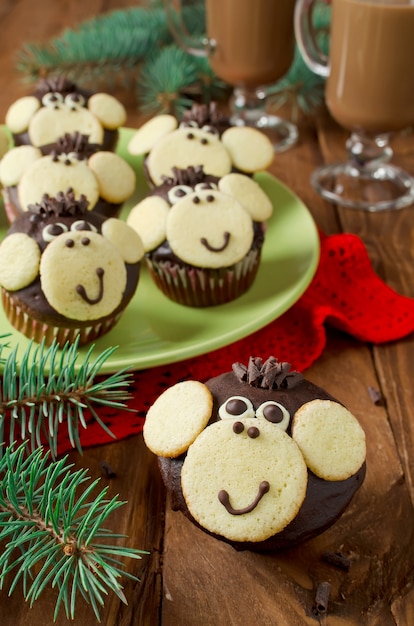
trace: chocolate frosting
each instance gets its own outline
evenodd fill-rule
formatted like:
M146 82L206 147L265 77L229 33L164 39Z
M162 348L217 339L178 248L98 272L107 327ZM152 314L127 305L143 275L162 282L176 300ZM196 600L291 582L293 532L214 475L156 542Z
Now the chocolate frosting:
M319 478L308 469L308 481L305 499L297 515L281 532L261 542L235 542L213 533L208 533L232 545L239 550L270 551L288 548L318 535L338 520L365 479L366 466L365 462L354 475L343 481L329 481ZM222 374L207 381L206 384L213 396L213 409L210 424L219 420L218 409L230 396L237 395L248 397L255 408L269 399L277 401L287 409L291 416L304 404L315 399L338 401L326 391L300 376L296 377L292 387L283 384L272 385L270 392L268 388L242 380L233 371ZM188 510L181 487L181 470L186 454L174 459L158 457L158 462L164 483L171 495L171 503L173 510L182 511L193 523L206 532L209 532L197 523ZM280 363L285 372L290 373L290 364ZM278 364L277 360L271 357L273 365ZM234 369L239 370L238 363ZM287 433L291 435L289 427ZM242 367L245 372L248 368Z

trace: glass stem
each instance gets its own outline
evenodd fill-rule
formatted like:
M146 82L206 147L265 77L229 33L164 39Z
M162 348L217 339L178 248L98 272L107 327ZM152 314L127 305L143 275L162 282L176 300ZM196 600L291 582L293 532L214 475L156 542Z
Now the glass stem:
M348 153L349 160L353 166L361 170L366 169L377 169L381 164L389 162L392 158L393 152L389 144L389 135L385 134L374 136L368 136L364 134L353 132L347 141L346 146Z
M259 120L265 115L266 99L266 94L264 88L251 88L238 86L234 88L233 94L230 102L231 114L231 123L237 125L256 125Z

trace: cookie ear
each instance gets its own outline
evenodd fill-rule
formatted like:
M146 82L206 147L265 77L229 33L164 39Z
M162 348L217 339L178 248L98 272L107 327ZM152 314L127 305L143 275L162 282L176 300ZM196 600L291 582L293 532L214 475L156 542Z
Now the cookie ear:
M12 133L22 133L28 129L30 121L35 113L41 106L40 101L34 96L25 96L15 101L9 108L6 114L5 119L6 126L9 128Z
M176 129L178 125L178 123L175 117L164 113L153 118L140 127L131 139L128 145L128 150L131 155L141 155L148 154L157 142L160 139Z
M233 165L242 172L251 173L266 169L270 166L274 159L274 151L272 143L266 135L258 130L250 127L231 127L224 132L221 139L231 157Z
M6 153L0 163L0 181L4 187L17 185L20 181L25 171L36 161L42 157L41 151L33 146L27 145L23 145L12 149Z
M357 472L364 463L366 456L365 434L357 419L342 405L334 401L317 399L307 403L300 407L293 417L292 430L292 437L300 448L306 463L310 470L319 477L329 481L345 480Z
M37 276L39 272L41 253L39 246L34 239L24 233L14 233L7 236L0 245L0 283L6 290L15 291L21 289L30 285Z
M271 200L258 184L251 178L242 174L232 173L225 176L219 181L218 186L219 190L235 197L242 206L250 215L253 221L265 221L271 217L273 210L273 206Z
M87 106L89 110L100 122L104 128L111 130L115 130L124 125L127 118L126 110L122 103L114 97L105 93L96 93L91 96L88 101Z
M149 449L159 456L173 458L177 457L184 453L205 428L211 416L213 403L211 392L203 383L191 380L178 383L164 391L150 408L147 414L143 430L144 440Z
M126 263L136 263L141 260L144 254L144 250L142 242L138 234L129 226L124 222L115 218L108 218L102 225L101 231L103 236L111 241L118 249Z
M107 151L100 151L95 153L89 158L88 163L89 167L95 175L98 184L100 197L109 202L116 204L122 203L132 196L135 190L136 184L136 177L133 168L117 154Z
M167 219L170 208L166 200L156 195L147 197L131 209L126 222L138 233L143 243L146 252L153 250L165 240L166 236L166 227Z

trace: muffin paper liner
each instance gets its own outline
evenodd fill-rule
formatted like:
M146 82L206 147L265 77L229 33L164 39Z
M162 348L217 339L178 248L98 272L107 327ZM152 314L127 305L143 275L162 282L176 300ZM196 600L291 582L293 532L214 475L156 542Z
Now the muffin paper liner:
M217 305L232 301L247 291L254 281L260 262L261 250L253 249L241 261L227 268L210 269L185 266L169 261L161 261L155 262L147 256L146 260L151 277L155 284L167 297L176 302L184 305L196 307L205 307Z
M12 298L10 293L3 288L2 291L2 301L5 313L12 326L28 338L33 340L38 343L44 342L48 346L55 340L61 345L67 342L73 343L79 336L79 345L83 345L94 341L109 331L117 322L121 316L122 311L113 316L97 322L91 321L90 325L83 325L77 328L73 327L55 326L41 320L35 319L22 309L22 307Z

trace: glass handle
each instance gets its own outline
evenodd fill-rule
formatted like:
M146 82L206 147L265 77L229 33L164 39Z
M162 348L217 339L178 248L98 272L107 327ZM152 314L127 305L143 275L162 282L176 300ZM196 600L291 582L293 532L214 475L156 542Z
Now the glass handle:
M189 33L184 21L182 4L181 0L163 0L163 5L165 10L169 29L177 44L188 53L200 57L206 57L215 49L215 41L206 36L198 38Z
M299 50L306 64L314 73L323 77L328 77L330 72L328 58L323 52L318 44L316 31L313 22L313 13L315 6L315 0L297 0L295 7L294 22L295 34Z

